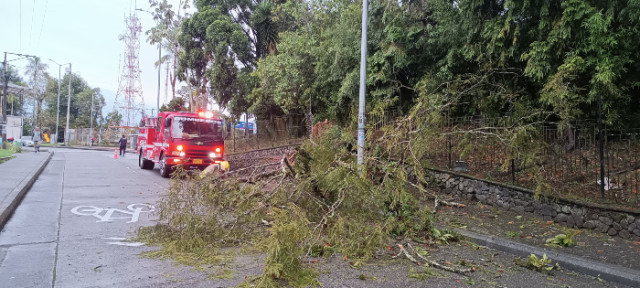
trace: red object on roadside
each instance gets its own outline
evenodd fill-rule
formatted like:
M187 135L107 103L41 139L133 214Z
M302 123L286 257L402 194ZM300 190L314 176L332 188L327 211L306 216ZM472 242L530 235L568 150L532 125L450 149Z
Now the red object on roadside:
M117 147L115 150L114 148L114 154L113 159L118 159L118 153L117 149L118 151Z

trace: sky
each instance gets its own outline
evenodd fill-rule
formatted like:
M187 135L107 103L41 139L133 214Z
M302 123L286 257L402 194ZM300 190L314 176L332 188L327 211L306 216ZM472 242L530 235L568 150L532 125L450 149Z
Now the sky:
M104 116L113 109L118 88L121 63L124 57L125 43L119 40L119 35L126 33L125 16L137 12L142 28L140 40L139 66L142 71L140 75L145 107L148 115L156 107L158 71L154 64L158 57L158 46L147 43L146 31L155 25L152 16L147 12L135 11L135 7L151 11L148 0L0 0L2 27L0 39L0 51L38 56L49 65L48 72L54 78L58 77L58 65L47 59L52 59L60 64L72 62L73 73L79 75L93 88L100 88L108 106L103 111ZM171 100L170 83L165 94L166 65L161 71L161 84L160 105ZM23 76L27 60L10 61L21 57L14 55L8 55L9 63L19 69ZM175 9L180 0L170 0ZM64 65L62 74L66 73Z

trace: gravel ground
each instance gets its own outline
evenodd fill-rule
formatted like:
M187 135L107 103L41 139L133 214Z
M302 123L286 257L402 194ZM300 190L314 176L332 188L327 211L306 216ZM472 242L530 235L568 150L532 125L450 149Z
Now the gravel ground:
M435 268L416 265L403 256L392 258L398 251L387 250L378 257L356 268L352 267L353 261L343 258L338 254L324 258L306 257L302 262L319 272L318 279L323 287L444 287L603 287L626 287L569 271L555 269L549 272L539 272L524 268L516 264L517 257L509 254L478 246L463 240L438 247L431 245L411 244L427 252L428 259L453 267L464 268L474 267L475 271L464 275L445 271ZM232 263L204 268L201 272L211 275L208 281L204 275L201 280L189 279L182 279L177 275L171 275L177 287L233 287L245 280L262 273L262 263L265 255L238 255Z
M463 261L467 267L475 267L476 271L465 276L433 268L415 265L403 257L387 260L375 260L357 269L351 268L348 261L344 261L339 257L334 257L315 264L322 273L318 280L326 287L533 287L625 287L568 271L554 270L549 273L538 272L524 268L515 264L516 257L490 249L483 248L464 242L460 242L443 246L439 248L428 248L430 259L440 263L450 263L456 267ZM409 277L410 273L426 275L425 270L436 275L422 279Z

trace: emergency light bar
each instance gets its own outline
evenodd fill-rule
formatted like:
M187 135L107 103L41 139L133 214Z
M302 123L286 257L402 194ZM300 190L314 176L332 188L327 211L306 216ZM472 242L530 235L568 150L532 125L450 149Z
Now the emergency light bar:
M198 114L199 117L208 118L212 118L214 117L214 113L211 111L202 111L198 112Z

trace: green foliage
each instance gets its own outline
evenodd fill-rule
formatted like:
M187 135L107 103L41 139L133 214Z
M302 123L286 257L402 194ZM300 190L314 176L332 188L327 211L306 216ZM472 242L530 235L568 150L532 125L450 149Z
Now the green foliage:
M547 258L546 253L540 258L533 254L529 255L526 261L520 260L516 260L516 264L529 269L540 272L548 272L554 269L554 268L558 268L558 265L554 266L548 266L552 261L551 259Z
M507 236L511 238L515 238L520 236L521 234L521 232L517 231L508 231L504 234Z
M449 232L441 232L432 227L433 217L431 210L420 203L424 193L407 189L406 182L415 177L410 169L424 169L419 161L409 165L389 159L387 155L379 154L374 170L362 175L355 168L355 158L350 147L355 144L349 131L334 126L312 142L306 142L299 148L295 168L297 174L293 177L278 173L272 174L262 181L247 183L234 178L194 177L178 170L171 181L168 195L157 205L160 218L166 224L141 230L140 235L149 243L163 245L161 250L152 252L150 256L179 258L179 262L200 265L216 263L224 256L219 254L220 249L237 246L262 251L267 254L263 274L250 282L261 287L279 286L283 283L294 286L317 285L316 274L299 261L302 256L329 256L337 252L352 260L351 265L356 267L370 259L387 243L396 237L410 237L414 239L431 239L441 242L456 241L458 236ZM383 147L391 142L371 142L372 147ZM416 142L411 151L423 151Z
M546 245L552 246L563 247L571 247L575 245L575 241L574 243L573 238L577 233L578 232L571 232L573 233L563 234L559 234L552 238L547 239L546 241Z
M186 12L190 7L191 1L180 1L180 6L174 8L167 0L149 0L150 8L154 9L151 13L157 25L146 31L148 36L147 41L151 44L158 44L162 46L162 50L171 53L168 55L163 55L156 64L158 67L167 62L171 62L171 72L168 76L171 84L172 97L176 98L176 85L178 65L178 58L182 48L177 40L180 33L180 28L183 21L188 14Z
M167 111L188 111L188 106L185 102L184 98L178 97L174 98L169 103L160 107L160 111L162 112Z
M431 228L432 237L438 241L447 244L450 242L457 242L461 240L462 236L452 231L441 231L435 228Z
M262 276L257 281L257 287L280 287L276 281L278 279L284 279L289 280L287 284L297 287L318 286L319 284L315 279L316 275L311 269L303 268L300 262L299 256L304 254L304 244L311 232L308 221L301 209L297 207L293 204L289 204L286 210L274 208L274 224L269 230L269 237L265 238L266 251L268 255Z
M313 62L315 58L312 53L313 47L317 44L315 40L309 38L305 35L299 35L294 33L284 32L281 36L281 42L278 46L280 54L268 56L258 62L258 67L253 74L258 82L258 87L254 89L248 100L254 103L249 110L259 116L266 117L281 114L300 114L305 112L305 107L308 107L309 97L312 97L311 88L316 77L313 66L304 64Z
M105 119L103 128L107 128L108 125L116 126L120 126L122 122L123 118L123 115L118 112L117 110L113 110L113 111L108 113Z
M637 1L620 0L610 1L579 0L561 1L467 1L427 0L423 2L404 2L377 0L370 3L367 51L367 111L379 114L387 108L396 106L406 113L421 102L444 116L511 117L517 120L535 115L538 121L559 121L569 124L596 117L598 96L603 99L606 122L618 126L638 126L640 118L634 111L640 108L640 100L634 96L639 90L640 61L636 48L640 43L640 25ZM213 99L236 114L242 114L251 106L251 112L262 118L311 110L318 119L326 118L345 125L353 120L359 86L361 2L333 0L319 2L287 1L202 0L195 3L199 11L183 22L179 44L186 49L181 53L179 74L204 96L209 88Z
M22 152L22 148L21 144L16 143L15 141L11 143L7 143L7 149L13 151L15 153L20 153Z
M430 267L425 267L421 269L419 270L421 271L416 271L416 269L412 268L409 271L409 275L408 273L407 277L412 278L423 281L427 280L431 278L449 278L448 276L437 271Z
M44 103L46 108L39 117L41 122L41 127L55 127L56 119L56 115L58 112L58 86L60 83L60 116L59 123L65 123L66 119L66 113L62 112L67 110L68 89L70 83L71 86L70 127L89 128L91 125L91 119L92 117L94 126L98 126L105 122L102 113L102 108L106 105L104 97L101 92L100 88L91 88L83 78L75 74L63 74L63 78L59 80L49 77L45 93ZM91 109L92 99L93 97L93 115ZM71 76L71 83L68 82Z
M13 155L14 153L14 151L10 149L0 149L0 157L8 157ZM3 162L6 160L2 160L1 164ZM7 147L9 147L8 144Z

